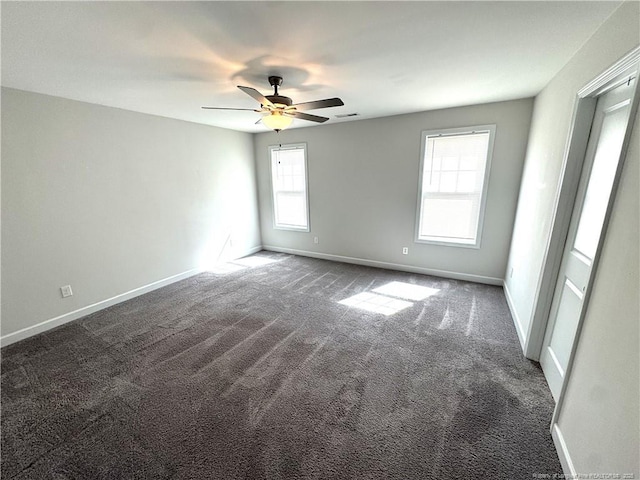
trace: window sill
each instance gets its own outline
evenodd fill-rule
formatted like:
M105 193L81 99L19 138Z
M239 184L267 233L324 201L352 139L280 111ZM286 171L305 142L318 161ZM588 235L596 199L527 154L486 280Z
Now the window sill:
M424 244L452 247L456 247L474 249L480 249L480 243L479 241L471 243L471 241L468 242L455 239L449 239L445 238L441 239L429 238L417 238L413 240L415 243Z
M292 231L303 232L310 232L310 231L309 227L301 227L289 226L275 225L272 227L276 230Z

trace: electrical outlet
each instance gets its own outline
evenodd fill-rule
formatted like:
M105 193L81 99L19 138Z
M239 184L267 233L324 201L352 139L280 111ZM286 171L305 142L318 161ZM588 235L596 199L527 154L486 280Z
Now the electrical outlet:
M403 247L402 249L402 253L403 255L407 255L408 253L408 247Z
M318 244L319 242L319 238L316 236L314 236L314 244Z
M63 299L64 298L68 297L73 295L73 293L70 285L65 285L67 286L63 286L60 288Z

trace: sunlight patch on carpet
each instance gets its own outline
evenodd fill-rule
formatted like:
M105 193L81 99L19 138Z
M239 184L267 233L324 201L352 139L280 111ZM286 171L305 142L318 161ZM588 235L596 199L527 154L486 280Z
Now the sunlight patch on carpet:
M338 302L341 304L369 311L386 315L391 315L412 306L413 303L369 292L363 292Z
M401 298L408 300L420 301L438 293L441 290L398 281L393 281L373 290L373 292L389 296Z

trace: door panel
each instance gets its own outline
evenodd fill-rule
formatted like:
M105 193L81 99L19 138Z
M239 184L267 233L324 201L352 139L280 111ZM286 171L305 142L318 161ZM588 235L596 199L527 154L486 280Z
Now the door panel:
M609 199L617 168L617 162L608 160L619 154L624 138L628 117L630 101L628 100L613 106L605 112L602 128L601 140L596 151L591 177L596 178L598 181L590 181L587 188L575 241L575 248L590 259L594 258Z
M600 96L597 103L579 186L552 304L540 361L552 393L556 400L560 392L570 357L583 308L584 294L589 283L595 257L611 196L630 113L634 81L629 81Z
M551 334L549 349L553 353L557 363L556 367L560 370L560 373L563 377L568 364L570 351L565 346L568 342L572 342L574 334L577 328L578 318L574 313L580 308L583 296L582 290L577 287L567 278L562 290L557 316L565 320L557 323Z

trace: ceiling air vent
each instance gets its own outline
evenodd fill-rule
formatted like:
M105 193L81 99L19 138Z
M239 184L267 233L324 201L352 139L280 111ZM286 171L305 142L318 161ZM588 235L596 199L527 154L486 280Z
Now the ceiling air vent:
M334 116L337 118L342 118L358 116L360 114L356 113L350 113L346 114L340 114Z

